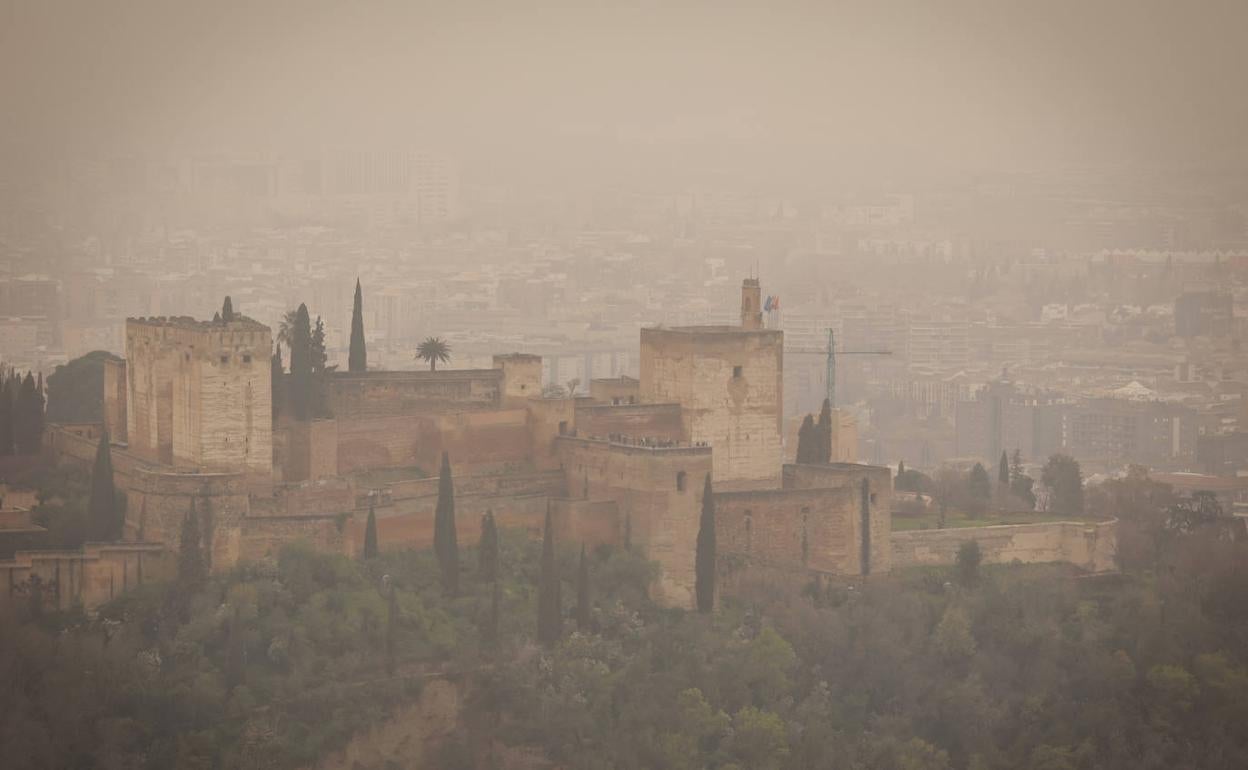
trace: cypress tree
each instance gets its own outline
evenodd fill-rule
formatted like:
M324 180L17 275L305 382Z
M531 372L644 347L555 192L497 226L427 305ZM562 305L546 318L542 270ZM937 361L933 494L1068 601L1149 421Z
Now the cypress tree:
M904 460L900 460L897 473L898 478L902 477L905 474L906 470L904 463Z
M305 304L300 304L297 310L291 342L290 359L290 390L289 394L294 418L301 421L310 419L311 414L313 379L312 358L312 335L308 311Z
M817 430L812 415L807 414L803 420L798 433L798 442L796 460L797 464L811 464L817 462L816 445L817 440L816 436Z
M499 575L499 546L498 535L494 516L492 509L488 509L482 520L481 534L478 553L479 559L478 567L481 580L485 582L496 582Z
M120 539L123 528L121 518L118 514L114 475L111 459L110 436L105 428L99 442L91 476L91 483L87 509L87 539L97 542L106 542Z
M392 582L389 588L387 620L385 643L386 669L389 674L393 675L396 666L397 631L398 615L397 588Z
M224 300L222 309L220 313L222 322L227 323L231 322L235 320L235 315L233 310L231 297L227 295Z
M624 533L623 540L625 551L632 551L632 530L631 513L626 511L624 523Z
M999 462L998 485L1004 489L1008 487L1010 482L1010 464L1005 450L1002 450Z
M816 463L826 464L831 461L832 427L831 406L830 399L824 398L818 422Z
M30 455L38 454L41 446L44 423L44 399L32 373L28 372L20 382L20 387L14 405L14 415L13 420L15 449L17 454Z
M271 359L271 412L273 423L276 426L284 404L284 366L282 358L282 349L280 342L276 344L275 351Z
M10 379L0 370L0 456L12 455L14 451L14 396Z
M550 647L560 639L562 632L562 610L560 576L555 551L552 510L548 502L546 513L538 590L538 607L537 630L538 642Z
M236 608L227 629L226 650L224 665L225 688L227 693L245 682L245 649L243 636L240 626L239 612Z
M379 555L375 509L371 503L367 520L363 548L363 559L368 560L376 558Z
M585 547L583 543L580 554L577 581L577 598L576 619L578 630L585 632L590 630L591 613L590 606L590 597L589 576Z
M311 336L311 371L309 401L309 410L312 417L327 417L331 416L325 397L325 381L327 373L330 369L327 364L328 360L325 338L326 334L322 318L318 315Z
M434 549L441 569L443 589L449 595L457 595L458 589L459 565L454 506L454 492L448 453L443 451L435 515Z
M501 581L493 581L492 588L491 609L488 624L486 631L486 638L489 643L493 645L497 645L499 638L500 619L501 609Z
M367 357L362 314L362 295L360 282L358 277L354 295L349 352L348 368L351 373L361 373L367 371Z
M314 375L322 375L327 369L327 353L325 339L326 334L322 318L318 315L311 334L311 367Z
M696 544L695 571L695 582L697 610L702 613L709 613L713 611L714 601L716 562L716 547L715 514L710 473L705 478L701 515Z
M177 582L176 593L179 600L180 612L183 620L187 619L190 599L202 586L208 575L201 542L200 526L194 498L192 496L189 510L183 521L180 537L177 571Z

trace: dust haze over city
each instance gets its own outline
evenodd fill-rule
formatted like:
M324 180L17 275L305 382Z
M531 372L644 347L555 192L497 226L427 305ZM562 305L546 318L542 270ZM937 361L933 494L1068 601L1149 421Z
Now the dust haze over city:
M0 766L18 768L946 770L1248 767L1248 306L1248 3L1212 1L643 3L0 0Z

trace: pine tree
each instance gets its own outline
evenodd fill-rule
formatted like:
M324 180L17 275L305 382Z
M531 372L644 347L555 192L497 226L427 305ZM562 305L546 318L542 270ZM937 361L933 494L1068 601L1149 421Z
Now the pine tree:
M714 604L716 562L716 538L714 505L710 473L705 478L702 507L696 544L695 569L695 582L697 610L702 613L713 612Z
M1082 515L1084 511L1083 480L1079 463L1072 457L1061 454L1053 454L1042 470L1041 482L1051 491L1051 499L1049 509L1059 513L1071 515Z
M397 639L397 628L399 611L397 597L397 588L392 582L389 587L387 621L385 643L386 669L389 674L393 675L396 667Z
M369 512L366 524L366 528L363 547L363 558L366 560L374 559L379 555L376 518L374 505L370 504Z
M796 457L796 464L812 464L817 462L817 430L812 415L807 414L803 420L798 433L798 443Z
M583 543L580 554L577 581L577 598L576 619L578 630L585 632L589 631L591 618L589 576L585 547Z
M362 294L360 282L358 278L354 296L350 339L348 368L351 373L361 373L367 371L367 357L362 314Z
M452 596L458 593L459 564L454 507L454 492L448 453L443 451L435 513L434 548L441 570L442 582L445 593Z
M273 423L275 426L284 407L284 394L285 390L284 371L281 343L276 344L275 351L271 359L271 411Z
M227 295L224 300L222 308L220 312L221 321L225 323L229 323L235 320L235 315L233 309L231 297Z
M816 463L826 464L831 461L832 435L832 427L831 404L829 399L825 398L822 405L817 426L817 446Z
M117 498L111 456L110 437L106 428L102 433L98 446L91 477L91 483L87 509L87 539L96 542L107 542L120 539L123 528L117 508Z
M999 462L998 479L998 485L1003 489L1008 488L1011 479L1009 462L1006 451L1002 450Z
M483 518L478 552L479 560L478 570L482 581L491 583L497 581L499 574L499 542L495 519L492 509L488 509Z
M539 642L547 646L551 646L558 642L562 634L562 610L560 577L555 551L553 519L551 507L548 503L546 512L538 591L538 605L537 634Z
M293 416L296 420L305 421L311 418L313 380L312 357L312 345L310 320L306 305L301 303L297 310L290 345L290 389L289 393Z

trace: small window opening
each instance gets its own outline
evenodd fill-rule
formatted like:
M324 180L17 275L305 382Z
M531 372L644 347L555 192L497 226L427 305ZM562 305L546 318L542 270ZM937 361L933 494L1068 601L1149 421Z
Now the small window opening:
M686 488L686 471L679 471L676 475L676 487L678 492L684 492Z

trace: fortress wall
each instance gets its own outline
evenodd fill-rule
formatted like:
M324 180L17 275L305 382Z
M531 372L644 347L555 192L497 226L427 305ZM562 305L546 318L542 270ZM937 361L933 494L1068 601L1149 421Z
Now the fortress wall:
M351 373L334 371L328 378L327 397L332 414L342 422L362 418L395 417L416 414L434 414L501 407L503 401L504 371L499 369Z
M31 578L35 577L42 588L42 600L45 607L51 609L68 609L79 603L88 611L130 589L151 581L167 580L174 575L176 556L158 543L122 543L112 544L86 543L81 551L19 551L12 559L0 560L0 604L30 600Z
M783 565L845 575L861 574L857 534L858 495L852 488L823 489L771 490L715 493L716 531L720 553L741 555L752 563Z
M475 473L490 470L510 470L530 467L532 444L530 436L527 410L522 409L493 410L428 416L419 419L415 451L418 466L432 473L440 467L442 452L448 452L454 466Z
M475 544L479 540L481 519L487 509L493 509L499 528L522 529L537 537L541 536L547 501L565 495L563 472L555 471L482 475L459 474L459 466L453 465L457 533L461 544ZM375 498L381 548L424 548L432 546L434 510L436 506L439 478L435 477L390 483ZM355 513L347 527L348 546L358 551L362 547L370 499L365 490L358 490Z
M623 544L625 531L623 518L615 501L600 501L559 499L552 501L552 513L556 526L556 542L576 549L582 544L591 551L595 546L603 544Z
M545 495L506 495L497 497L486 495L456 495L455 511L457 538L461 546L474 546L479 542L482 518L488 508L493 510L499 529L521 529L533 537L541 537L546 509L549 498ZM430 548L433 544L435 498L418 504L413 501L396 501L390 509L377 508L378 546L384 550L408 548L421 549ZM366 511L357 513L347 525L345 536L346 544L356 554L363 546L367 517Z
M401 467L416 466L418 461L416 447L421 417L383 417L337 418L338 443L337 448L338 474L343 475L370 468Z
M894 567L931 566L947 566L955 564L958 550L964 542L973 540L979 543L984 564L1066 562L1092 573L1116 570L1117 536L1117 520L1100 522L1055 522L899 532L893 533L891 539Z
M228 568L238 560L238 523L249 511L249 491L255 488L251 478L242 473L215 473L181 472L137 457L126 449L114 446L111 451L115 485L126 497L125 540L164 543L175 550L180 538L182 522L189 511L191 498L195 497L205 542L212 542L209 558L214 568ZM51 448L58 461L74 462L89 471L94 462L99 439L88 438L60 426L52 426L48 432Z
M290 420L281 420L280 427L274 431L275 460L284 482L299 482L338 476L339 466L339 446L338 421L330 419L320 419L308 421Z
M663 569L655 597L673 606L693 606L694 561L704 479L711 470L711 451L705 447L656 448L633 446L575 437L560 437L556 443L570 498L594 501L614 501L618 507L622 530L627 522L634 542L646 549L650 557L660 563Z
M321 552L351 555L356 551L347 514L334 515L271 516L252 516L243 520L239 539L239 561L270 561L276 558L284 546L296 543L305 543Z
M560 471L547 471L501 474L473 475L460 473L458 465L452 461L452 476L456 499L473 496L496 497L519 496L564 496L564 474ZM426 478L396 482L386 485L392 502L401 508L413 506L428 507L430 511L437 495L439 478L435 475ZM360 500L357 506L362 509L367 508L367 498Z
M640 401L640 381L635 379L624 376L625 377L592 379L589 384L590 398L600 404L633 404Z
M442 451L449 451L454 465L479 470L527 467L531 461L531 443L526 410L509 409L414 416L337 419L337 472L341 475L372 468L417 466L428 472L437 472Z
M890 544L892 500L893 491L891 469L887 467L848 463L824 464L785 464L782 473L783 488L788 489L847 489L855 493L857 510L852 522L853 539L859 552L855 558L855 574L861 574L862 556L862 536L867 535L869 550L869 573L881 573L890 571L893 552Z
M127 364L125 360L117 360L110 357L104 360L103 377L104 395L103 399L104 411L104 423L108 430L113 441L123 443L127 442Z
M606 437L613 434L680 441L684 439L680 404L666 404L599 405L587 404L578 404L575 411L575 424L578 435L588 437Z
M578 398L537 398L526 401L530 434L532 438L531 457L534 467L541 469L559 468L559 459L556 443L559 436L576 434L578 412L577 407L578 403L588 403L588 399Z

